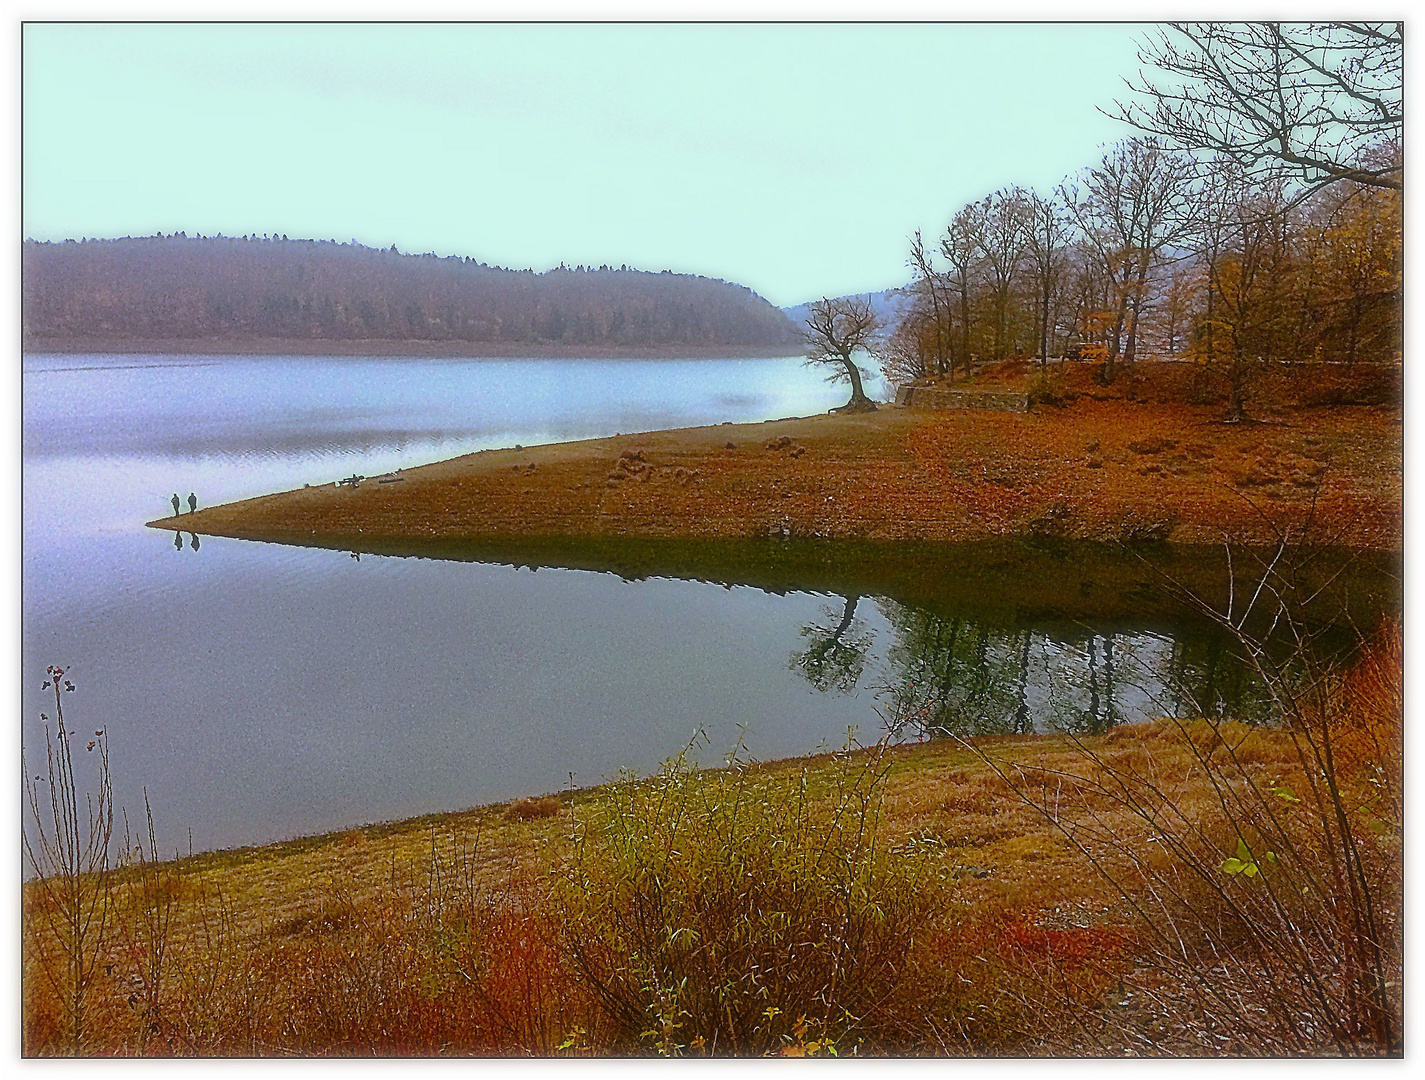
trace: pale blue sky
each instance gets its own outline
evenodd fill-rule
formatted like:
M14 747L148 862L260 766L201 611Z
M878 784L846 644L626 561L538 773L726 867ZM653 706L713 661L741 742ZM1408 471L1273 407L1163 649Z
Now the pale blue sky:
M24 29L24 233L37 239L155 233L277 233L462 255L513 267L614 263L703 274L743 282L779 304L903 283L908 235L918 226L937 233L957 206L1010 182L1047 188L1130 132L1101 114L1137 68L1134 25L589 25L214 26L30 25Z

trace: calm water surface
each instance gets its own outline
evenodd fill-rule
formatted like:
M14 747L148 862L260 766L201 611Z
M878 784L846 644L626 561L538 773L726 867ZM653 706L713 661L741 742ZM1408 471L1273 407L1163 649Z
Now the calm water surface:
M846 398L796 359L655 361L43 356L25 358L23 451L24 735L27 747L42 746L43 668L69 664L79 690L66 698L67 720L79 730L108 726L118 800L133 809L147 787L163 839L202 848L246 843L476 803L600 780L624 766L650 769L703 726L718 745L754 717L752 743L763 755L794 753L874 718L869 700L823 696L788 670L786 660L824 600L669 581L629 583L608 575L365 557L205 537L176 550L172 534L145 529L142 522L170 512L169 495L194 491L205 505L358 473L371 475L480 449L716 422L738 422L822 412Z
M745 727L749 750L768 759L843 743L849 726L874 739L887 715L912 698L923 706L910 737L952 729L1096 728L1181 710L1184 675L1197 697L1248 709L1255 693L1205 636L1165 614L1124 618L1137 601L1104 594L1104 607L1051 613L1018 604L963 603L923 587L932 570L876 585L879 557L766 579L763 554L653 563L623 576L566 566L602 566L598 559L546 559L537 571L489 561L394 557L270 545L145 530L143 521L171 513L170 495L195 492L203 506L357 473L371 475L485 448L820 413L846 398L796 359L656 361L44 356L24 360L24 745L43 746L43 667L66 664L79 690L65 697L66 719L79 731L108 728L117 801L135 811L146 787L164 847L198 849L251 843L598 782L624 767L648 771L703 729L714 751L730 747ZM984 581L1025 558L993 552L964 572ZM1055 590L1053 571L1033 575L1039 589Z

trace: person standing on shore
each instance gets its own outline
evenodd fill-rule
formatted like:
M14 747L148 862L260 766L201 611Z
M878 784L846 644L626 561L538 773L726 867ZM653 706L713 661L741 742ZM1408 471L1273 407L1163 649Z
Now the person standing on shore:
M178 494L174 493L171 498L174 514L176 517L180 512L180 499Z
M195 493L190 492L188 499L189 511L191 513L196 511L197 501Z

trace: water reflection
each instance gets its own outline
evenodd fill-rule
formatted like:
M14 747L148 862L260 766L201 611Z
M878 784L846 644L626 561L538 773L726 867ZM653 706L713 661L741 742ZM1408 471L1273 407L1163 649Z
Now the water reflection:
M1095 550L1092 545L993 543L960 546L862 541L676 541L557 537L378 544L359 533L326 539L327 550L152 533L141 525L203 486L207 505L351 475L372 476L488 447L816 413L845 401L795 358L747 361L419 361L335 358L25 358L23 740L42 744L39 691L45 664L72 661L85 676L78 708L114 737L117 806L143 806L147 787L163 849L257 842L558 789L573 770L587 784L629 767L648 772L701 729L722 750L750 726L753 752L764 759L808 752L855 726L871 733L895 688L946 686L926 720L1021 731L1053 721L1106 724L1149 712L1134 666L1185 672L1183 698L1232 715L1257 693L1229 649L1161 587L1166 574L1219 605L1226 594L1220 549ZM1322 579L1346 566L1349 608L1322 621L1373 628L1384 605L1398 608L1399 558L1352 558L1323 566ZM893 645L925 657L916 677L888 656ZM921 625L922 638L897 631L890 618ZM160 556L201 544L203 558ZM955 636L949 659L931 648Z
M747 586L772 594L812 593L836 598L797 628L801 642L784 663L804 685L830 698L873 698L883 719L915 736L1052 732L1101 733L1121 723L1203 714L1265 724L1275 721L1269 695L1231 635L1208 614L1253 591L1262 554L1238 550L1235 561L1221 549L1153 545L1136 551L1112 545L1005 540L949 545L860 541L739 540L689 541L567 537L379 542L346 535L325 540L357 557L362 552L407 558L600 571L631 581L670 579ZM1318 655L1328 666L1349 663L1361 629L1377 626L1382 613L1399 610L1400 556L1323 548L1304 553L1277 585L1313 599L1296 612ZM1292 643L1285 633L1268 634L1272 613L1264 606L1244 624L1247 633L1267 636L1271 661L1290 675Z
M846 694L854 691L862 677L867 653L874 639L854 617L861 597L847 596L839 619L834 626L825 625L835 614L834 609L823 609L824 621L806 624L800 631L801 636L809 640L807 647L793 656L792 665L810 684L820 691Z
M822 600L662 582L634 587L611 577L369 558L359 535L339 553L249 544L206 535L163 536L143 522L213 504L352 475L373 476L490 447L818 413L845 400L797 358L742 360L432 360L295 357L26 357L24 361L23 741L42 745L39 691L45 664L74 663L85 676L79 710L113 733L116 806L142 806L147 787L163 848L210 847L267 840L559 789L573 769L588 783L630 767L649 770L705 727L719 746L730 745L740 723L757 723L759 755L802 753L854 723L874 727L868 699L818 696L784 664ZM411 671L431 675L413 690Z
M1227 633L1209 625L1178 624L1162 631L1116 627L1044 628L1029 624L1005 627L882 598L874 599L888 633L875 687L885 725L905 738L1058 732L1098 735L1118 725L1169 717L1209 716L1263 724L1275 722L1271 697L1249 661ZM877 649L876 633L863 629L853 615L864 598L847 597L841 619L832 626L829 617L801 628L811 646L793 655L790 666L818 690L845 693L862 681ZM1292 662L1288 655L1281 665L1289 678Z

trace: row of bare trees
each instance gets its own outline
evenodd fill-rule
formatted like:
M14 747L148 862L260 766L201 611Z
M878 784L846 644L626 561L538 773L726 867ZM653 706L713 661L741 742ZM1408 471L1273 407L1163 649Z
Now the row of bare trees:
M1282 176L1251 177L1229 160L1203 166L1150 140L1134 139L1110 149L1099 164L1046 195L1011 186L959 210L934 247L917 231L911 246L913 303L886 345L888 373L895 379L966 374L979 363L1016 356L1101 358L1111 380L1117 363L1133 361L1146 353L1216 362L1284 360L1396 361L1400 357L1402 326L1402 201L1400 193L1344 182L1300 198Z
M1044 193L1011 185L959 209L936 239L917 232L911 240L911 303L881 350L884 369L895 382L932 375L952 379L982 363L1014 357L1099 359L1109 381L1119 365L1148 355L1201 361L1226 373L1236 392L1251 367L1274 361L1399 362L1403 333L1400 32L1394 24L1259 25L1174 24L1145 48L1144 60L1172 76L1162 91L1145 75L1135 87L1150 103L1118 107L1144 133L1108 148L1100 161Z

